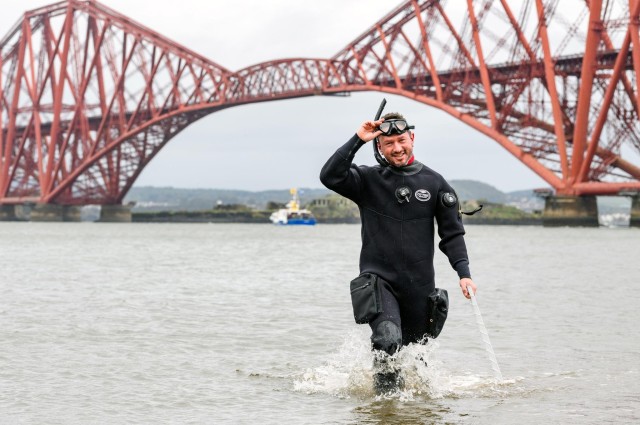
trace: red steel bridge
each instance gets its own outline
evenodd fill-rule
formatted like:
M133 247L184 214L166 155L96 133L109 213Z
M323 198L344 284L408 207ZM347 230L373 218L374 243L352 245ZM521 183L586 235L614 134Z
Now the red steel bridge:
M560 195L608 195L640 190L640 78L640 0L408 0L390 12L331 58L295 58L272 60L233 72L95 1L68 0L27 12L0 42L0 205L35 203L66 205L119 205L143 169L172 138L194 121L225 108L251 103L315 95L328 95L372 90L405 96L442 110L490 137L545 180Z

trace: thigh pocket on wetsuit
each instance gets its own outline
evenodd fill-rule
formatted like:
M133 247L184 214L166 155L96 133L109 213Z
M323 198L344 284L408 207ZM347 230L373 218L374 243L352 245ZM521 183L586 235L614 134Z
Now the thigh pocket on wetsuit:
M440 333L447 318L449 303L447 290L436 288L427 298L427 334L433 338L436 338Z
M351 281L350 286L351 297L355 322L359 324L369 323L376 315L382 312L382 306L380 289L378 276L370 273L364 273Z

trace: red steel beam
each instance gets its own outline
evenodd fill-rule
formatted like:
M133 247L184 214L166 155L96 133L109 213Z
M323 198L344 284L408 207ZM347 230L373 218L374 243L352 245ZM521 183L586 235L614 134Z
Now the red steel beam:
M551 51L543 0L535 0L539 26L532 40L527 39L507 0L500 0L501 8L485 9L477 17L472 0L467 0L468 19L458 31L444 4L433 0L407 0L330 60L297 58L265 62L233 73L97 3L72 0L27 13L21 24L5 37L0 58L0 106L8 112L0 115L2 154L0 165L0 203L19 202L29 199L57 203L120 202L141 171L165 144L188 124L209 113L235 105L313 95L375 90L402 95L442 110L493 139L562 194L608 193L640 182L640 167L622 158L616 149L622 144L640 149L640 138L623 117L631 112L637 122L638 89L632 103L614 95L619 81L630 91L629 76L640 69L637 8L635 1L626 39L616 50L606 32L600 33L603 23L593 1L589 4L591 15L584 57L558 56ZM604 89L602 106L591 122L590 110L594 82ZM615 168L629 175L627 183L598 182ZM86 34L78 34L73 23L78 16L87 16ZM499 16L510 29L503 31L486 22L492 16ZM514 59L514 63L490 63L495 52ZM565 133L573 132L573 157L568 157ZM578 24L570 22L567 40L577 36ZM607 51L598 51L598 38L604 41ZM143 75L135 86L128 75ZM495 33L509 34L513 30L517 36L508 39ZM58 33L52 28L62 17L63 21ZM41 45L37 45L35 33L42 32ZM72 95L71 105L66 104L65 92ZM584 131L584 145L575 142ZM596 64L607 72L595 73ZM521 3L521 17L528 13ZM625 60L630 49L632 64ZM578 111L571 109L577 98ZM550 103L552 119L546 115ZM443 44L453 39L455 46ZM514 55L523 50L525 57ZM631 140L619 138L631 134Z
M475 62L472 56L464 42L445 12L439 2L435 4L436 11L437 9L445 22L447 27L456 40L460 50L468 61L471 66L476 66Z
M636 101L640 108L640 78L637 77L640 76L640 24L638 21L638 12L637 14L639 0L629 0L629 8L634 11L630 15L629 31L631 36L633 65L636 77Z
M380 26L378 24L377 29L379 34L385 48L385 56L388 62L391 67L392 74L394 77L397 88L401 88L402 84L392 57L391 58L389 43L387 42L385 34Z
M581 168L584 159L587 141L586 140L588 131L593 82L596 69L596 55L601 37L602 25L601 16L602 0L591 0L589 5L590 9L590 16L584 55L582 63L581 83L578 95L576 116L573 137L573 141L572 164L570 178L570 183L578 181Z
M4 114L0 112L0 200L4 193L2 189L7 178L5 170L5 163L8 163L10 151L7 149L10 145L9 141L5 139L4 125L3 116ZM0 50L0 111L5 108L6 103L4 93L3 72L2 74L3 62L3 56Z
M47 193L45 188L49 188L49 182L52 176L48 175L48 171L52 170L55 152L55 146L57 145L61 122L60 122L64 89L67 78L67 66L69 55L70 44L72 37L72 30L74 10L71 3L67 7L63 32L60 34L60 39L64 39L60 60L60 74L53 95L53 120L49 137L48 157L46 166L40 163L39 169L41 183L40 186L43 190L41 196L46 197Z
M592 132L591 138L587 146L587 150L585 158L581 166L579 175L577 181L582 182L586 181L600 138L603 129L609 113L616 87L623 71L624 66L626 63L628 50L630 42L630 37L629 32L627 32L614 67L614 70L605 93L602 105L600 107L595 127Z
M5 141L7 149L5 151L5 161L3 173L4 179L4 186L0 188L0 193L3 197L7 196L8 189L17 169L17 164L13 163L10 171L9 167L12 158L11 154L16 141L16 125L17 109L19 98L21 85L24 72L24 68L20 66L17 68L15 76L12 82L14 92L11 105L8 109L7 135ZM24 59L26 42L25 37L20 37L18 48L18 63L23 63ZM16 156L21 155L25 140L23 138ZM26 20L22 23L23 31L27 24Z
M79 98L74 111L70 124L71 127L74 127L80 118L83 106L85 106L84 101L84 97L90 81L89 77L99 62L100 55L95 55L92 60L88 70L85 70L86 62L86 55L83 67L82 80L80 81ZM64 161L57 161L51 174L51 178L45 192L48 193L51 191L55 181L55 176L57 176L64 164ZM98 48L102 45L107 27L105 26L98 36L97 42L96 44L95 33L93 38L95 47ZM68 145L73 134L73 132L68 132L61 146L60 151L65 152ZM88 25L85 49L88 49L89 41L89 33L93 32L94 28L90 25ZM53 61L53 57L50 62L52 65ZM83 139L88 138L87 134Z
M467 8L471 22L474 42L478 56L479 63L479 67L482 83L484 87L487 106L490 116L492 129L497 127L496 109L494 101L491 83L488 70L484 58L480 36L480 31L472 0L467 0Z
M543 58L546 82L546 86L549 93L553 116L554 128L558 152L560 157L562 174L562 178L565 183L568 178L569 168L562 109L556 85L556 81L555 68L550 48L549 38L547 28L545 11L541 0L536 0L536 6L538 14L538 30L541 43L543 50Z
M520 43L525 50L530 60L535 61L535 55L531 47L524 34L522 29L519 24L515 18L511 9L505 0L500 0L502 6L505 11L510 23L514 28Z
M439 101L443 101L443 95L441 85L429 43L424 22L421 15L421 10L416 0L412 0L414 11L421 35L421 41L429 64L427 68L433 81L436 92L436 97Z

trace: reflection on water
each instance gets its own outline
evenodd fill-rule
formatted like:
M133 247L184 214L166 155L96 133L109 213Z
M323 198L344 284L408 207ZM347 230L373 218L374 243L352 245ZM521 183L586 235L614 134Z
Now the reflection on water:
M391 399L383 399L373 401L353 409L355 419L353 423L364 424L414 425L417 425L438 423L451 414L450 410L445 407L436 404L412 401L410 402Z

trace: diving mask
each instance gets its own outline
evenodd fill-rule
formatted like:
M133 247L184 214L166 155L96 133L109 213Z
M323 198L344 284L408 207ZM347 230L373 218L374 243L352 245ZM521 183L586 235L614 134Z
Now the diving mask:
M379 129L383 135L401 134L405 132L410 129L414 129L416 127L409 125L405 119L390 119L385 121L379 125Z

